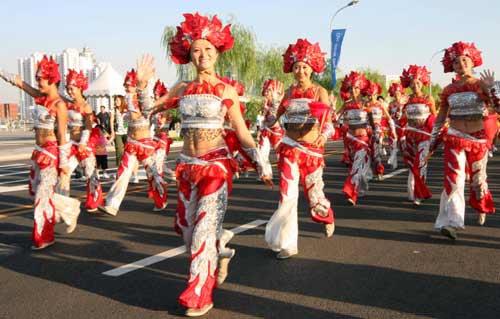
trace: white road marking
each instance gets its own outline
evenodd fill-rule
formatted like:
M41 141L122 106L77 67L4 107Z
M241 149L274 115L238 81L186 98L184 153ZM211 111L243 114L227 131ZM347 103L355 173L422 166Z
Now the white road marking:
M19 185L15 186L0 186L0 194L3 193L13 192L26 190L28 189L28 185Z
M383 175L383 180L393 177L409 170L406 168L401 168L403 169L399 169L395 171L385 175Z
M16 163L18 164L12 164L0 165L0 168L4 168L17 167L24 166L28 167L31 165L22 164Z
M111 270L102 273L108 276L117 277L136 270L146 267L164 260L170 258L177 256L186 252L187 251L184 245L160 253L137 261L133 263L127 264ZM266 223L268 221L262 220L255 220L251 222L237 227L230 230L235 234L238 234Z
M26 171L13 172L4 174L0 174L0 177L9 176L23 174L29 173L31 171L29 170L24 170Z

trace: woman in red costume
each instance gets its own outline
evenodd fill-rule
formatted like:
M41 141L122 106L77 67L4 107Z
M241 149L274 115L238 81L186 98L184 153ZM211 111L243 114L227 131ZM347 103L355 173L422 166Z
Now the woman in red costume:
M431 152L436 149L440 135L447 120L450 125L443 138L445 146L444 153L444 164L445 174L444 189L441 195L439 214L434 225L443 235L453 239L457 238L457 229L464 229L465 201L464 193L466 170L468 166L470 174L470 194L469 203L478 213L478 223L482 225L485 221L486 215L495 211L492 196L488 188L486 171L488 158L488 142L484 127L484 115L488 115L488 109L499 111L500 84L494 81L493 74L487 71L481 74L481 80L473 76L473 68L482 65L482 59L481 54L473 43L456 42L446 50L442 62L445 73L455 72L457 78L441 92L441 107L432 131L431 146Z
M88 212L92 212L97 211L97 207L103 203L102 189L97 174L95 152L95 144L90 137L92 128L92 108L86 101L83 95L88 86L88 81L82 71L78 72L70 69L66 77L66 87L68 95L72 100L65 99L68 106L68 126L70 133L71 150L68 158L69 164L69 171L68 175L70 176L79 163L83 168L87 183L86 188L86 208ZM69 191L70 184L68 179L66 185L62 185L58 192L63 195L69 196Z
M426 184L427 166L426 158L428 154L432 127L435 121L435 104L432 96L424 95L422 91L423 87L430 84L430 73L425 66L410 65L408 69L403 71L401 78L401 85L405 88L411 87L412 92L405 106L405 116L407 120L407 125L405 129L405 144L403 158L409 169L408 182L407 180L408 199L413 202L415 206L419 206L423 200L431 198L432 194Z
M394 123L387 110L381 102L377 98L381 92L381 88L379 84L368 80L368 83L362 93L365 96L370 100L366 104L366 111L369 117L369 121L372 129L371 141L372 166L378 181L383 180L384 166L382 161L384 130L382 120L385 118L389 124L391 135L396 135Z
M268 159L272 147L277 154L278 145L280 144L284 134L284 130L277 121L272 127L268 127L264 125L261 130L259 142L259 147L261 150L263 156ZM269 112L271 108L272 102L272 91L278 86L282 86L282 84L274 80L270 79L265 81L263 85L262 94L265 98L264 104L262 107L262 112L265 119L270 116Z
M145 92L141 92L136 88L137 84L136 72L133 68L126 76L124 85L126 90L126 98L129 116L128 133L127 141L125 145L125 151L120 165L117 171L116 180L108 192L105 206L99 206L99 209L111 215L116 216L126 193L129 182L134 169L140 160L145 169L148 179L150 194L154 202L154 211L160 211L166 208L167 204L167 187L156 164L155 151L156 144L151 136L150 125L150 115L153 109L153 105L146 105L140 106L137 97L138 93L149 94Z
M370 171L370 137L367 129L368 121L368 116L363 104L361 97L361 92L367 87L368 82L364 75L353 71L344 78L340 91L341 98L345 101L343 105L339 110L338 114L344 118L344 124L348 127L345 137L345 143L348 149L350 161L349 168L349 173L343 187L343 191L349 203L356 206L358 196L363 196L368 189L368 175Z
M177 33L169 40L169 48L173 62L179 64L185 64L192 62L197 72L197 77L193 82L177 84L169 93L154 103L163 109L177 107L181 118L181 132L184 142L176 170L178 185L178 200L175 229L182 235L191 258L188 286L179 297L179 302L187 308L186 316L201 316L213 307L212 296L214 288L226 279L228 262L235 252L225 246L234 234L222 228L223 220L227 205L227 199L232 187L232 177L235 165L224 139L224 119L226 112L243 149L257 167L259 175L267 184L272 185L271 179L272 173L270 165L263 162L259 152L246 126L239 108L238 94L234 88L222 82L215 73L215 66L219 55L232 47L234 42L229 25L224 28L216 15L212 19L196 14L184 14L185 20L177 29ZM153 58L146 56L138 62L139 104L143 108L147 105L152 105L148 95L144 93L144 88L154 73Z
M55 243L54 232L54 227L56 223L62 220L68 225L67 232L71 233L75 229L80 209L80 201L54 193L57 182L59 170L63 180L69 180L68 173L69 169L68 156L72 145L66 141L67 110L66 104L59 95L58 86L61 79L57 63L51 58L44 56L37 66L36 80L39 88L38 90L21 80L20 76L7 73L0 70L0 77L23 90L30 95L35 98L36 106L34 112L34 120L36 145L31 158L32 162L29 181L29 189L30 195L34 196L34 226L32 234L32 250L39 250L47 247Z
M169 136L169 130L171 119L169 111L163 111L155 114L152 118L152 123L154 127L154 139L157 143L155 152L156 166L161 177L163 178L165 170L169 179L175 179L174 172L167 167L165 167L165 159L167 158L170 151L170 147L173 141ZM153 89L153 93L155 101L168 94L168 90L160 80L157 80ZM150 193L152 198L152 190L150 187Z
M312 82L311 77L313 72L319 73L323 71L325 65L324 54L321 50L318 43L312 44L305 39L298 39L296 44L290 44L284 55L284 73L292 72L296 82L283 94L282 85L278 85L271 89L273 98L270 114L266 121L267 126L272 127L283 115L286 133L278 148L279 158L278 166L280 174L280 199L279 206L267 224L265 236L266 241L272 250L278 252L277 259L283 259L288 258L298 253L298 213L299 181L302 185L309 203L309 210L312 221L325 224L325 236L332 237L334 230L334 214L329 201L323 191L324 145L328 138L333 132L333 127L331 121L328 93L324 88ZM320 116L314 114L314 107L319 101L324 108L324 113Z
M405 90L401 84L397 83L392 83L388 91L390 96L394 98L394 99L389 106L389 112L392 119L394 123L396 134L390 134L390 148L391 146L390 156L388 160L388 164L392 166L393 169L396 169L398 165L398 161L397 156L398 150L403 154L402 145L406 145L405 139L405 135L406 117L403 116L404 112L404 106L406 102Z

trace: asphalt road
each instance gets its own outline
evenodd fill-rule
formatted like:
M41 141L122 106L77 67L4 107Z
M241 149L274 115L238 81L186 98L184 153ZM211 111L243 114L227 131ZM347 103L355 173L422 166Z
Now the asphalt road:
M500 218L495 215L488 217L485 226L477 226L475 214L468 208L466 218L467 229L459 234L459 240L452 242L433 231L443 181L442 158L438 153L430 162L429 183L434 196L421 207L415 209L406 199L406 171L379 182L372 182L367 196L359 199L356 207L349 206L340 192L348 169L340 161L340 144L328 144L327 166L325 170L325 192L332 202L336 215L336 231L332 238L324 239L322 226L311 221L307 214L307 203L301 199L299 206L299 256L288 260L277 260L264 241L264 224L277 206L279 195L277 189L271 191L256 181L255 175L235 181L224 226L229 229L247 225L229 244L238 251L231 264L229 278L214 294L215 308L204 318L500 318ZM118 217L82 212L77 230L73 234L65 235L63 224L56 227L57 244L39 253L29 250L32 225L32 202L24 188L28 161L0 162L0 318L142 318L181 318L184 310L175 302L187 281L188 256L182 253L182 239L173 231L173 220L176 204L176 185L169 185L169 204L166 212L152 213L152 202L146 196L146 182L130 186ZM500 160L496 157L490 161L488 170L490 186L498 208L500 196ZM116 276L102 274L161 253L148 267L128 266L129 272ZM72 196L83 197L84 183L75 180L72 190ZM111 186L104 183L105 191Z

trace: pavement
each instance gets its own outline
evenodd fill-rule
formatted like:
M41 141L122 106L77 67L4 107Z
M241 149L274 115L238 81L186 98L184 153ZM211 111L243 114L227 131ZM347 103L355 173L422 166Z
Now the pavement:
M341 155L340 143L328 143L324 175L326 196L331 200L336 218L336 231L332 238L324 238L322 226L310 220L302 192L299 204L299 255L287 260L277 260L264 241L265 223L276 209L279 196L277 188L270 190L258 182L254 173L235 181L223 227L239 232L229 243L237 252L231 263L227 281L214 292L214 308L203 318L500 318L500 218L496 215L488 216L485 226L477 226L475 213L468 208L466 212L466 230L459 233L459 239L453 242L439 235L433 228L443 184L442 156L438 151L429 163L428 181L434 196L417 209L405 199L407 171L401 166L395 171L387 169L384 182L371 182L369 191L354 208L347 203L341 192L347 169L340 161ZM0 318L77 318L182 318L183 310L175 301L186 285L189 256L183 252L182 240L173 229L177 193L174 183L168 187L169 204L165 212L152 213L152 201L147 198L147 183L131 184L117 217L82 212L77 230L72 234L65 234L63 225L56 225L57 244L43 251L33 252L29 249L32 226L32 201L20 187L25 184L27 161L20 160L0 163L0 210ZM500 196L500 160L497 155L488 163L489 185L498 208ZM75 180L72 184L72 196L83 199L85 184ZM174 146L168 165L172 167L180 148ZM103 181L103 188L107 192L112 181Z

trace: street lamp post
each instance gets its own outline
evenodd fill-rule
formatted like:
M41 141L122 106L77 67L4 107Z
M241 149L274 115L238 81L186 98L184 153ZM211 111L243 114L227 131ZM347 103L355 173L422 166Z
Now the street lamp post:
M332 17L330 21L330 31L331 31L334 19L339 12L346 8L354 5L360 2L358 1L360 0L353 0L346 5L337 10Z

